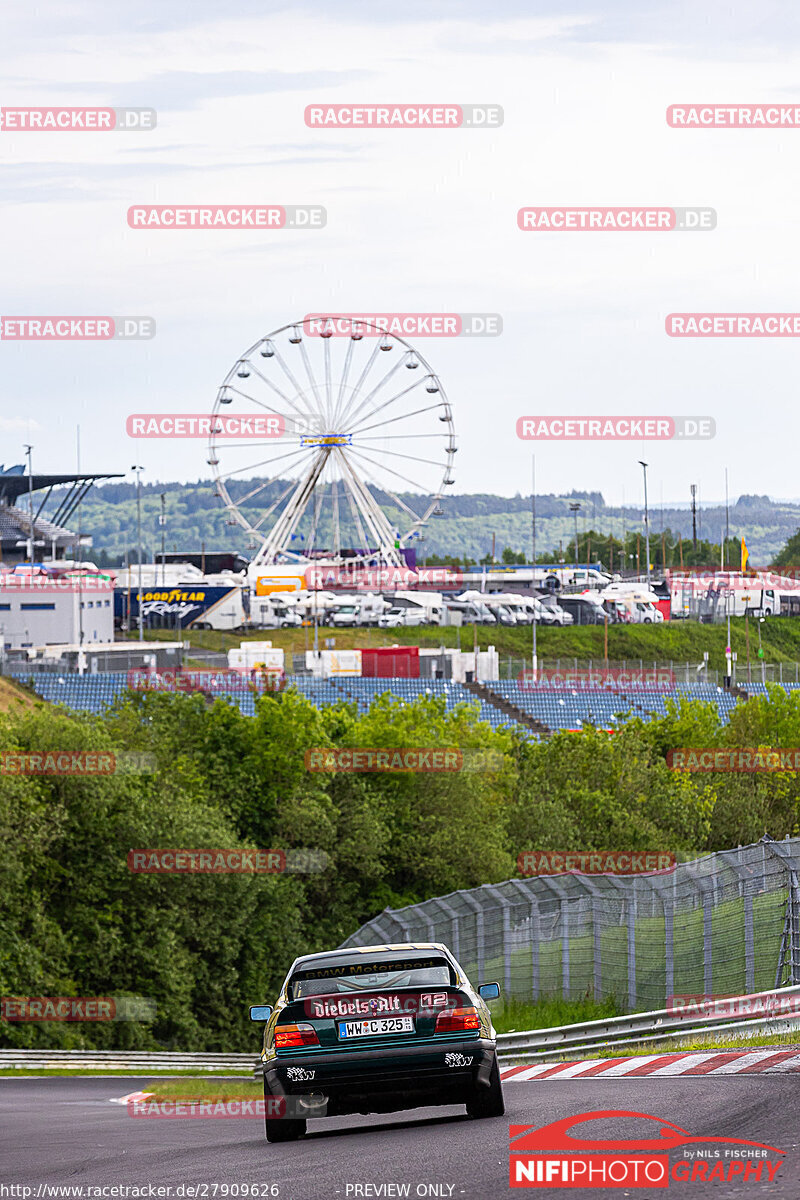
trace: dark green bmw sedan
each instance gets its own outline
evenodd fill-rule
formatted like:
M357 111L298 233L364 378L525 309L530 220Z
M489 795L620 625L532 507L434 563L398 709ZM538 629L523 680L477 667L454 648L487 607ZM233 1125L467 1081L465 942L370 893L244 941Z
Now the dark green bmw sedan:
M260 1068L263 1073L267 1141L291 1141L305 1134L307 1118L390 1112L423 1106L465 1104L468 1114L476 1118L503 1116L504 1106L496 1049L496 1035L486 1002L500 996L496 982L474 988L447 947L435 942L350 948L300 957L292 964L276 1004L250 1007L251 1020L266 1022Z

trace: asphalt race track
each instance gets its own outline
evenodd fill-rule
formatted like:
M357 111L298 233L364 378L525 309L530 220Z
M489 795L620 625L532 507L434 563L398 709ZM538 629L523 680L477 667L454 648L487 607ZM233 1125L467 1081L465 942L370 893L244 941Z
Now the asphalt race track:
M310 1134L297 1143L267 1145L262 1119L133 1119L124 1107L108 1101L143 1088L143 1077L0 1079L0 1185L28 1185L31 1200L80 1195L79 1191L51 1190L53 1185L172 1185L171 1197L188 1196L185 1185L209 1185L193 1194L200 1200L237 1196L220 1185L261 1184L258 1196L269 1196L269 1184L277 1185L279 1200L413 1196L482 1198L509 1196L508 1123L540 1126L577 1113L601 1109L632 1109L677 1123L691 1133L744 1138L777 1146L787 1154L774 1182L670 1182L669 1189L559 1189L554 1195L590 1197L631 1195L642 1200L663 1195L701 1197L766 1196L796 1200L800 1195L798 1076L767 1077L602 1079L506 1083L506 1118L472 1121L459 1109L424 1109L388 1116L338 1118L309 1123ZM0 1195L23 1198L24 1193L14 1189ZM410 1185L409 1191L379 1185Z

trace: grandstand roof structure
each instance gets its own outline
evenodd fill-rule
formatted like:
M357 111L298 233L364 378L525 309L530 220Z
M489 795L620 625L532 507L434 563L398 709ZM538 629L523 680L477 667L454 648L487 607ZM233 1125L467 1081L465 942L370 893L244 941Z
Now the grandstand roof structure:
M44 499L37 495L33 508L33 541L45 546L57 557L62 557L78 543L78 535L66 524L97 479L123 478L123 474L99 473L32 474L27 476L21 464L6 468L0 464L0 558L8 565L25 560L27 556L25 544L31 533L30 512L17 503L24 497L45 491ZM42 515L55 488L70 485L46 518ZM91 538L81 537L81 544L91 544Z

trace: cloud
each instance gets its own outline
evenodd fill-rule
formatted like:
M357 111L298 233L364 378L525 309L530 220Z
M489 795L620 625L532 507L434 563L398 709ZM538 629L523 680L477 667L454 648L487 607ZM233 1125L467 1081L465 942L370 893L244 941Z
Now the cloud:
M32 418L24 417L11 417L13 418L0 417L0 433L28 433L41 430L43 427L39 422Z
M51 87L61 97L71 94L120 107L147 107L175 112L193 109L211 100L297 91L313 92L342 85L361 83L373 74L365 70L331 71L322 70L295 72L242 70L238 71L172 71L127 81L81 80L54 83ZM17 79L17 84L31 82Z

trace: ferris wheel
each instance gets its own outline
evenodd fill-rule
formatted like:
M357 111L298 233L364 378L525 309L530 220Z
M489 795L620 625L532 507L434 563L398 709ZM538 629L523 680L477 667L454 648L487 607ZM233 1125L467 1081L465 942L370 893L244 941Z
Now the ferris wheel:
M408 343L367 320L333 317L308 318L282 327L260 338L232 365L219 388L213 408L207 460L213 471L216 493L228 511L228 523L245 529L256 564L323 559L327 562L379 562L404 566L403 550L422 538L429 518L442 515L443 490L453 484L453 458L457 450L452 411L441 381L423 355ZM266 438L225 436L215 418L232 414L244 418L278 418L270 423L281 434ZM241 419L235 427L250 429L250 422Z

